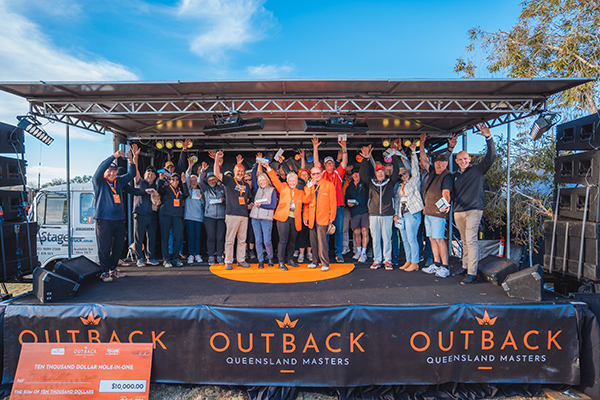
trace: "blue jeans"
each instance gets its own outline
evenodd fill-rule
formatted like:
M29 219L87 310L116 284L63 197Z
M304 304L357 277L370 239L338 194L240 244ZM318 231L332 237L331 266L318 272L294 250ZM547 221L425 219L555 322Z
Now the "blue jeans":
M335 219L333 223L336 228L336 231L334 235L335 241L335 248L336 256L341 258L343 250L343 231L344 215L342 206L337 206Z
M187 228L188 236L188 251L190 256L194 255L200 255L200 238L201 234L202 222L199 222L191 220L185 220Z
M251 220L255 238L255 243L257 255L259 261L264 261L264 250L266 249L268 259L273 259L274 256L272 242L272 228L273 224L272 220L268 220L258 219L252 218Z
M392 259L392 247L390 238L392 234L393 216L378 216L370 215L369 218L370 230L372 238L373 248L373 259L374 263L381 264L383 259L386 262L391 263ZM382 250L382 238L383 240L383 253Z
M418 230L421 222L421 212L413 214L406 212L399 219L399 228L402 238L407 261L418 264L419 262L419 247L417 239Z

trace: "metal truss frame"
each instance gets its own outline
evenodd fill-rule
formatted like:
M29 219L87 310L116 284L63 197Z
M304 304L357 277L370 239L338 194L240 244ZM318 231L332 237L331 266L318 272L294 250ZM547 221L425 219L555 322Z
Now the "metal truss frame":
M361 98L289 98L187 99L183 98L123 100L112 99L56 101L56 100L31 102L31 111L35 115L105 135L107 129L114 132L129 135L153 129L155 125L151 124L132 132L125 131L118 125L105 120L109 117L116 119L137 119L136 116L144 117L161 116L163 120L174 119L184 114L186 118L200 117L208 118L215 114L223 115L241 113L255 116L266 115L288 119L302 119L309 115L337 115L356 114L356 118L386 118L393 117L409 120L425 117L432 117L439 113L441 118L447 118L454 114L473 114L474 121L480 121L481 113L494 116L488 123L492 127L527 117L535 113L545 110L545 99L494 97L496 98L478 98L474 95L463 98L433 98L419 97L389 98L377 96ZM464 123L455 129L464 127Z

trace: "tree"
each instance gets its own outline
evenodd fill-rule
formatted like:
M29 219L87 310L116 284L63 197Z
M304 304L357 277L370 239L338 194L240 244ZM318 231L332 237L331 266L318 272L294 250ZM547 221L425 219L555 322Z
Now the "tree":
M472 28L469 32L470 42L463 56L457 60L454 71L470 78L477 76L479 67L476 62L479 56L484 58L483 67L493 75L499 74L510 77L521 78L548 77L600 77L600 2L596 0L525 0L517 22L509 31L487 32L480 27ZM550 99L551 106L558 109L575 108L581 112L598 112L599 84L595 81L572 89L559 94Z
M40 187L44 188L53 186L64 185L66 184L66 180L60 178L56 178L51 181L44 184ZM76 177L71 178L71 183L86 183L90 181L91 181L92 177L91 175L84 175L83 177L79 176L74 176Z

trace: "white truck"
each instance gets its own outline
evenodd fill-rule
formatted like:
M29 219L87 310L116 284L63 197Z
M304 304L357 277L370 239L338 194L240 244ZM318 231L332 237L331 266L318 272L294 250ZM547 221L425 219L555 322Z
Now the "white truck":
M43 189L36 195L34 207L34 218L38 225L37 244L38 259L42 268L52 267L54 263L68 258L67 201L67 185L60 185ZM94 210L94 194L91 182L82 184L71 184L71 215L72 257L83 255L97 263L98 255L95 231Z

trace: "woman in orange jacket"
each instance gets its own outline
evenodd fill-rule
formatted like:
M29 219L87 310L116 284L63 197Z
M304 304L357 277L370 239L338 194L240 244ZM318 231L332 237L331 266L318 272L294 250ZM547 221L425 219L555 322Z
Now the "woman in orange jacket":
M281 270L286 263L295 268L299 267L298 263L294 260L293 256L297 234L302 228L303 219L302 214L303 204L305 200L305 196L304 191L297 188L298 180L297 174L293 172L288 173L286 179L286 183L280 181L276 173L271 168L267 166L267 173L276 189L279 194L279 201L273 217L276 221L279 237L277 252Z

